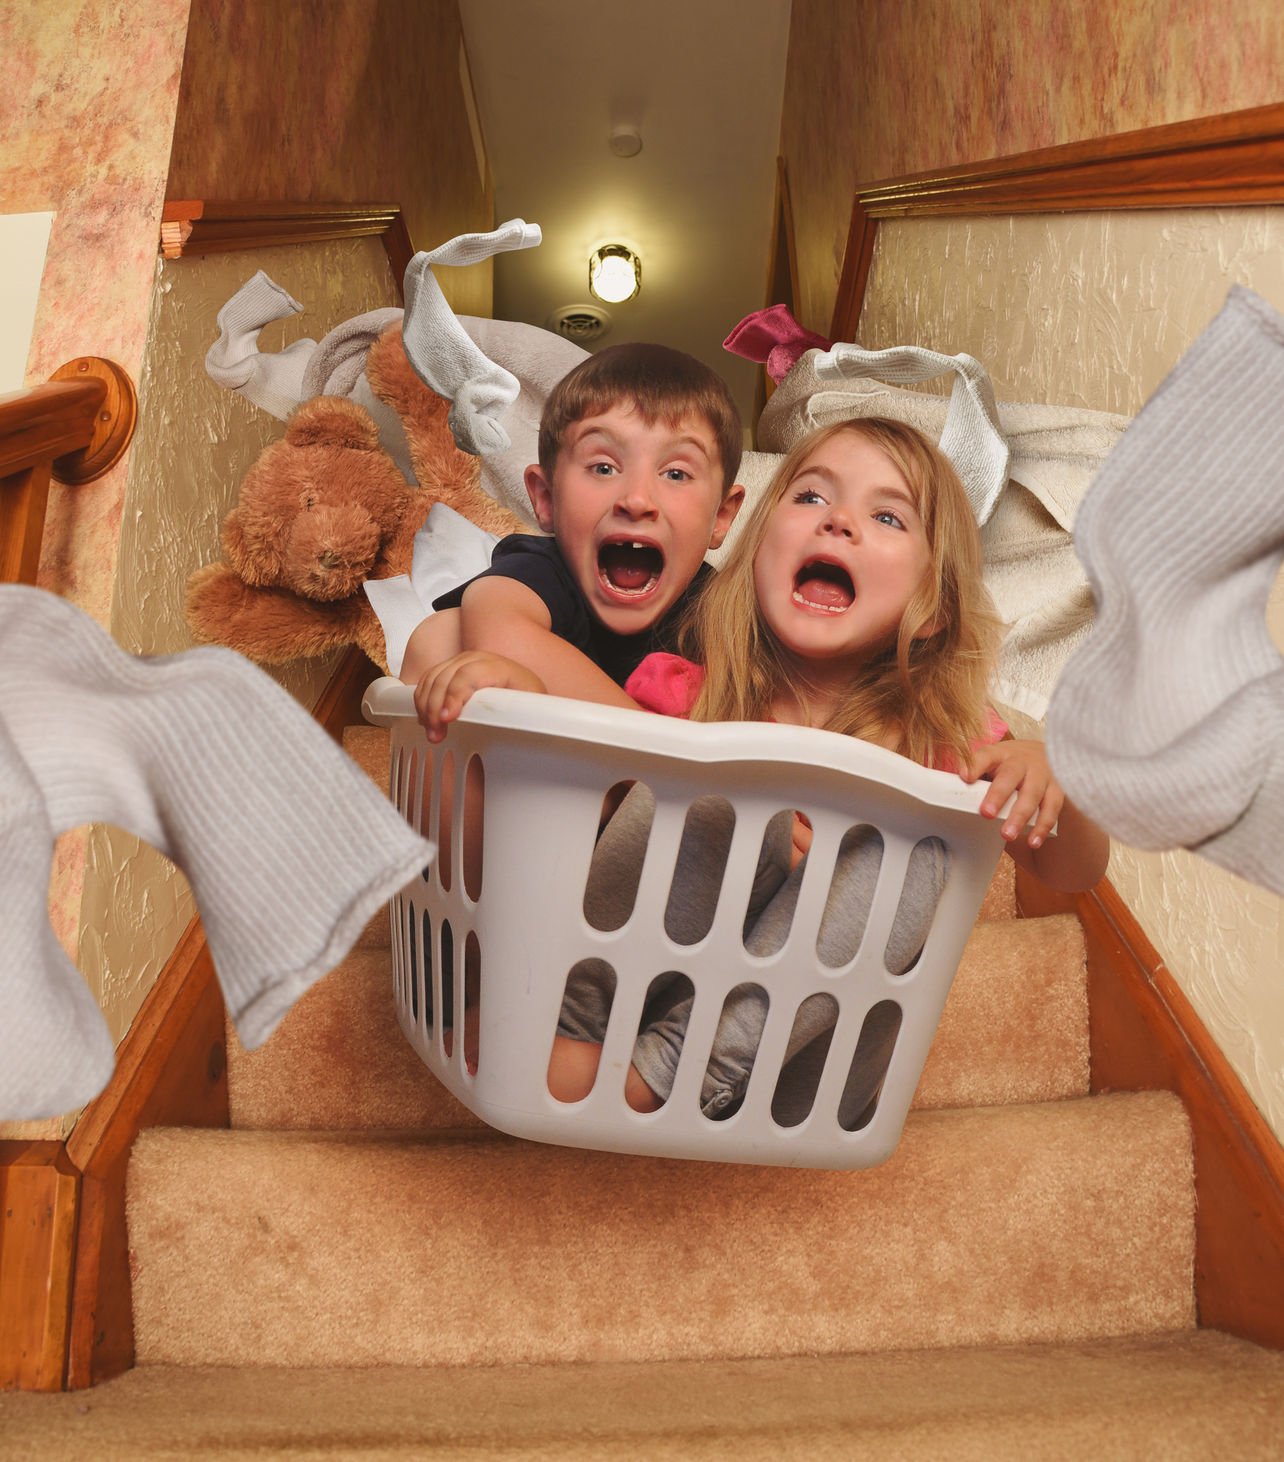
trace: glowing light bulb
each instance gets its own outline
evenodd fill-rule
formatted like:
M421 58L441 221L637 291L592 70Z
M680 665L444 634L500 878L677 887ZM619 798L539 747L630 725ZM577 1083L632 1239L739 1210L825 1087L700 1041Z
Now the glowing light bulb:
M610 303L619 303L634 297L640 290L641 265L638 256L622 244L603 245L589 257L589 289L597 298Z

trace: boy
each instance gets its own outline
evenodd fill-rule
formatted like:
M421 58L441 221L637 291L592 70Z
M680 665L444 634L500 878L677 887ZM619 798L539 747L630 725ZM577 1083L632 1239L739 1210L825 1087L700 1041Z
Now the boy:
M640 343L613 346L589 356L550 392L541 419L538 463L526 469L525 482L539 526L550 538L517 534L497 544L489 570L434 602L436 611L409 638L400 678L421 688L415 699L426 725L426 687L435 686L430 739L438 739L472 691L484 684L519 685L511 666L498 667L490 656L502 655L531 674L550 693L632 706L620 687L647 653L667 646L667 635L707 572L703 554L721 544L744 497L736 481L743 435L738 411L722 378L691 356L667 347Z

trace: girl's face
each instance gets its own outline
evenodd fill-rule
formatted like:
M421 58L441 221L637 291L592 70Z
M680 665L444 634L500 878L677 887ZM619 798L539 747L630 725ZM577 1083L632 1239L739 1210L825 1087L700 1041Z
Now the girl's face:
M858 433L843 430L827 439L805 461L774 509L754 560L755 594L764 619L786 651L803 663L812 679L839 681L895 639L906 608L931 567L931 555L913 492L901 471L882 450Z

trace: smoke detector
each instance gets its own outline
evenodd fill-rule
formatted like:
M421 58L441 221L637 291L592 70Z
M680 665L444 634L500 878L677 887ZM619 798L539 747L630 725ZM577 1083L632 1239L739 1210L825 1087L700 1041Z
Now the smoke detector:
M642 138L637 128L626 123L613 128L609 138L610 149L617 157L628 158L636 156L642 149Z
M612 323L611 316L604 310L590 304L575 303L558 309L546 320L546 328L575 343L586 346L599 340L609 332Z

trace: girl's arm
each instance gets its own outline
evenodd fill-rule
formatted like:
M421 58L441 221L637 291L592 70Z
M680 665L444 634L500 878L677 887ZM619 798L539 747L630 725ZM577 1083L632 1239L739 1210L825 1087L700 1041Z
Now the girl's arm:
M1043 745L1033 740L1009 740L978 748L960 774L967 783L987 776L992 785L979 811L989 819L997 816L1010 796L1017 798L1001 830L1014 862L1049 886L1063 892L1077 892L1093 887L1105 873L1109 852L1109 840L1106 834L1065 798L1064 792L1052 774ZM1021 834L1032 820L1034 825L1024 839Z

